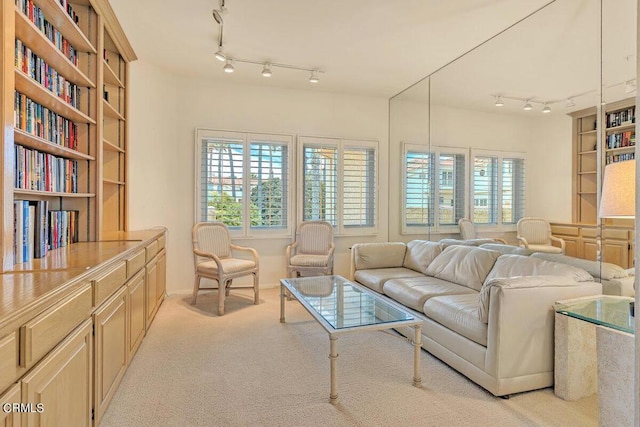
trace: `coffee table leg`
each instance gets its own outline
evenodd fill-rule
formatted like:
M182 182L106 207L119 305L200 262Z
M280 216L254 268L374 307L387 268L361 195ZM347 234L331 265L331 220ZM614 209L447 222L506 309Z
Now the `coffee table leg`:
M284 285L281 284L280 289L281 287L280 300L280 323L285 323L285 289Z
M338 356L337 351L337 336L330 336L330 394L330 402L335 403L338 397L337 390L337 360Z
M413 342L414 346L414 370L413 385L417 387L421 387L421 356L421 325L413 326L414 332L414 338Z

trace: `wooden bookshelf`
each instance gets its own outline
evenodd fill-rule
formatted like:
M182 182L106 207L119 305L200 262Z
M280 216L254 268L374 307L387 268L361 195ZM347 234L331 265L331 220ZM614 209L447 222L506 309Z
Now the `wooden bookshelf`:
M4 47L0 70L2 85L2 128L14 130L0 135L4 173L1 188L2 225L0 235L2 268L5 272L21 268L14 265L14 200L40 201L48 200L50 210L78 210L79 240L83 242L100 240L103 232L121 232L127 230L126 154L127 140L127 87L128 65L136 57L107 0L71 0L69 4L77 18L73 19L58 0L32 0L33 5L40 9L45 20L52 24L57 34L46 33L25 14L20 0L0 0L0 16L3 28L2 43ZM73 193L15 188L17 168L15 155L23 152L15 146L23 146L35 159L52 159L46 156L75 161L73 169L78 174L71 179L78 185ZM16 67L16 39L34 55L54 69L63 79L80 89L71 93L78 101L72 105L64 99ZM21 106L19 117L29 117L14 125L14 103ZM35 179L43 179L41 171L49 172L38 160ZM24 158L19 165L31 165L35 160ZM36 117L31 114L38 114L37 120L47 127L34 125ZM22 106L24 100L27 106L35 106L35 111ZM14 90L25 97L15 98ZM47 265L46 260L41 260L36 265ZM109 92L109 100L105 99L104 91ZM69 43L60 43L61 36ZM33 182L25 187L35 188Z

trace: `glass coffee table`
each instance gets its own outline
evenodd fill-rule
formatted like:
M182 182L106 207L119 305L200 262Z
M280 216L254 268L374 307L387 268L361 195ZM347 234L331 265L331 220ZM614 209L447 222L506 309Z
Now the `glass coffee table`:
M349 281L339 275L281 279L280 309L280 322L285 323L285 299L287 291L294 296L321 326L328 332L330 341L330 403L337 402L337 340L340 335L359 331L382 330L400 327L410 327L414 329L414 366L413 385L419 387L421 383L421 375L420 362L422 321L399 306L391 304L369 289Z

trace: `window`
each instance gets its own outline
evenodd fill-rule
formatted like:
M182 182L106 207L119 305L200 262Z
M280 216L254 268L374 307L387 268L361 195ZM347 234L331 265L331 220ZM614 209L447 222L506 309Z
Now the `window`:
M429 152L426 146L410 144L404 144L403 215L403 233L422 233L424 227L437 225L437 227L457 226L458 220L465 216L466 155L468 150L448 147L435 147Z
M473 175L473 195L474 205L472 216L474 223L478 224L501 225L509 225L516 224L518 220L524 216L525 206L525 160L523 154L509 153L493 153L475 150L473 157L474 166Z
M301 213L302 220L325 220L332 224L340 234L349 233L351 229L360 234L365 230L375 232L376 224L377 198L376 188L377 170L376 160L377 156L377 143L373 142L310 137L298 137L302 146L301 161L302 200Z
M292 137L284 135L254 134L234 132L226 132L198 129L197 133L196 210L196 221L222 221L235 235L244 236L267 233L288 234L290 230L289 205L289 154Z

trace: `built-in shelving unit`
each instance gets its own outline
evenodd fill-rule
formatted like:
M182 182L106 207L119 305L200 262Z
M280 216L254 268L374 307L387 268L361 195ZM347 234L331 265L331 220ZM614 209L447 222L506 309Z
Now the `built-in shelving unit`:
M76 211L78 220L78 241L97 241L105 232L126 231L127 197L126 191L127 113L127 96L128 64L136 57L106 0L1 0L4 51L0 76L4 93L1 119L3 129L15 129L12 133L2 134L4 176L2 180L2 227L0 234L3 272L13 270L17 258L16 253L25 243L25 230L29 225L22 216L29 211L25 209L19 214L21 200L24 206L46 206L44 220L48 223L47 211ZM17 233L18 218L22 222L23 232Z

